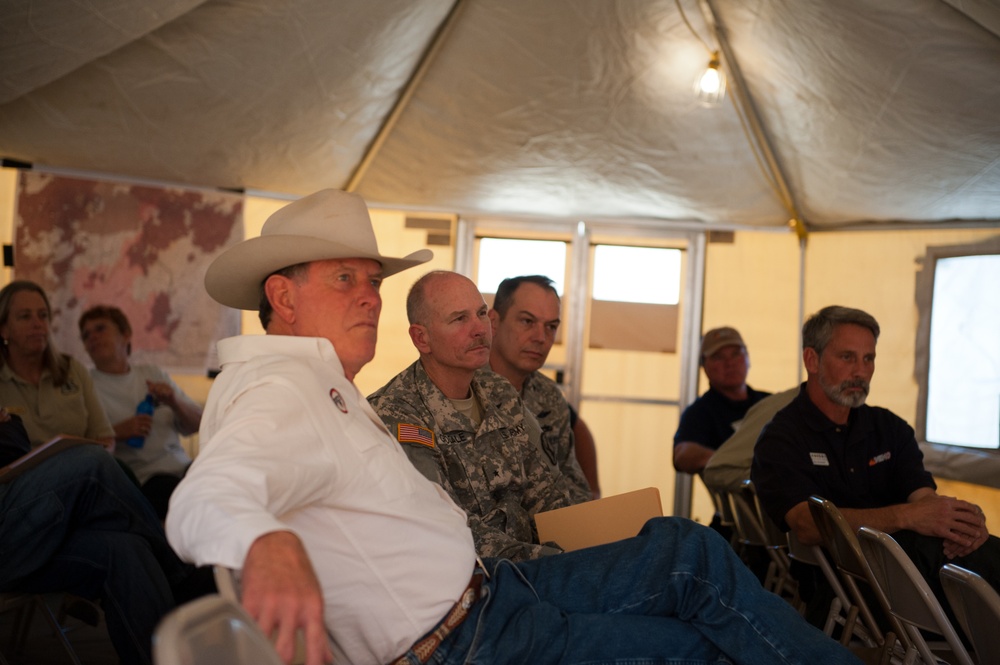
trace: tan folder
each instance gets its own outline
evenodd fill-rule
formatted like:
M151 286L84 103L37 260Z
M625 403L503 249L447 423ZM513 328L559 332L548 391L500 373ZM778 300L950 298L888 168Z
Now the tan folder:
M534 516L540 542L555 542L566 551L574 550L615 541L637 535L648 518L663 516L658 488L650 487L554 510L538 513Z

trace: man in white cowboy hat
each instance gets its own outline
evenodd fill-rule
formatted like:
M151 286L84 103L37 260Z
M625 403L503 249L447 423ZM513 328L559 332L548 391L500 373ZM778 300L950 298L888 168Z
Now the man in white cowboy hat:
M397 260L379 254L365 204L357 195L326 189L282 208L265 223L261 236L229 249L208 270L205 287L216 300L236 308L259 308L268 335L231 338L218 344L222 370L210 393L201 428L203 449L174 495L166 523L170 541L187 560L242 569L243 603L266 634L275 634L278 654L290 661L296 630L304 632L307 665L318 665L334 657L339 664L427 663L571 663L680 658L692 663L721 661L723 653L736 662L856 663L844 648L804 622L782 599L763 590L724 541L708 529L683 519L653 519L638 537L601 547L515 564L495 558L478 564L465 516L440 487L420 474L350 380L374 355L381 278L429 259L425 250Z

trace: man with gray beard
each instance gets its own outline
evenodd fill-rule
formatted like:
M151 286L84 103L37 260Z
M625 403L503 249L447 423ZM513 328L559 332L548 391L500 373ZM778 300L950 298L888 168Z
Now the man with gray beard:
M803 326L803 358L808 378L793 401L778 413L762 432L755 447L751 475L764 508L776 523L793 532L804 544L819 544L820 537L807 503L812 494L835 503L855 531L864 525L892 534L918 567L938 597L944 599L937 573L944 563L952 562L980 573L995 588L1000 589L1000 540L989 534L981 507L966 501L937 494L934 479L924 467L912 427L889 410L865 404L874 370L879 326L874 317L858 309L830 305L809 318Z

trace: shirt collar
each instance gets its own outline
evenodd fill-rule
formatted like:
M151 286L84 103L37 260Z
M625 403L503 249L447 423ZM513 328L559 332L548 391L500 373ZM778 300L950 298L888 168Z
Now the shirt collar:
M806 383L802 383L798 394L795 399L804 421L807 426L814 431L819 432L831 431L844 426L836 424L825 415L812 401L808 394ZM869 417L870 409L864 406L851 408L848 421L846 426L852 434L852 439L869 429L870 418Z
M315 358L336 368L340 374L344 374L343 367L332 343L327 338L278 335L241 335L220 340L217 345L219 358L221 366L233 362L243 362L261 354L261 350L282 355Z
M30 385L29 382L17 375L11 368L9 364L5 362L0 367L0 381L13 382L25 385ZM39 386L43 383L47 377L51 377L51 373L47 367L44 367L40 379Z

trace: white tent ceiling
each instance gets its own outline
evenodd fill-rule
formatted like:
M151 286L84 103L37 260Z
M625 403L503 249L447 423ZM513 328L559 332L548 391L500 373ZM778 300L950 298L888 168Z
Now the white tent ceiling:
M301 195L328 186L355 188L373 204L474 214L664 220L726 226L783 227L796 209L811 230L882 221L919 222L984 220L1000 225L1000 3L990 0L708 0L704 13L695 0L680 0L701 40L716 42L704 15L715 12L731 75L736 65L788 191L789 207L753 150L734 103L702 109L693 98L690 84L708 61L705 48L684 25L674 0L91 0L0 0L0 156L37 165L198 185Z

